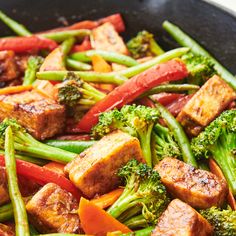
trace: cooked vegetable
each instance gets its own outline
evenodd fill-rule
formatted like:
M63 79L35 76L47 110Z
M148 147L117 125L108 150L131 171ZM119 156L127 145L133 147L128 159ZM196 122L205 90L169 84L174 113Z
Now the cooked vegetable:
M88 133L94 125L98 122L98 114L102 112L110 110L114 108L120 108L124 105L131 102L143 93L148 90L162 83L172 81L179 80L187 76L187 71L185 65L179 60L172 60L165 63L155 66L144 72L133 77L122 85L121 85L108 94L107 96L94 106L90 109L80 121L77 126L77 128Z
M8 126L5 131L5 160L7 176L9 193L13 208L15 223L15 229L16 235L21 236L30 236L28 221L24 202L21 195L18 185L17 181L16 168L16 161L14 155L14 141L13 134L12 130L10 126Z
M46 168L38 166L34 164L24 161L20 160L16 160L16 164L17 174L27 177L28 179L32 179L36 182L41 185L43 185L47 183L54 183L58 185L63 189L67 190L69 192L78 200L80 199L81 195L78 189L66 178L64 176L57 173ZM0 156L0 166L5 166L4 156Z
M66 65L71 68L76 70L83 71L88 71L92 69L92 66L86 63L74 60L74 59L67 58L66 61Z
M137 36L128 41L127 46L130 53L132 57L136 58L134 59L150 56L160 55L164 53L163 49L157 44L154 38L153 34L150 33L144 30L138 33Z
M152 166L152 161L151 146L150 148L152 130L159 117L159 113L156 109L148 108L150 107L132 105L128 105L122 107L120 111L116 109L108 112L102 113L99 117L99 121L97 125L93 129L92 133L95 138L99 138L117 129L121 130L128 133L133 136L137 137L139 139L143 154L148 166Z
M197 55L201 55L207 57L213 63L216 70L227 83L232 86L232 88L236 89L236 78L223 66L211 55L200 45L193 39L180 29L179 27L168 21L164 21L163 26L163 28L182 46L191 48L191 52Z
M230 209L224 209L222 210L216 207L212 207L210 208L205 210L201 210L200 213L203 217L207 219L214 228L214 235L217 236L234 236L236 231L236 211L234 211Z
M123 65L130 66L134 66L139 64L137 61L130 57L119 53L106 51L100 50L88 50L90 51L76 53L72 54L71 57L72 59L84 62L89 62L91 61L91 57L95 55L99 55L100 56L107 61L112 62Z
M92 63L93 69L96 72L107 73L112 71L112 69L110 65L99 55L95 55L91 56Z
M13 210L12 203L9 203L0 207L0 222L4 222L9 220L13 218L14 215Z
M123 233L128 233L132 231L126 226L121 223L110 215L105 211L90 201L86 200L85 198L81 198L78 211L82 227L86 234L99 235L106 235L107 232L117 231L121 231Z
M157 109L160 111L161 115L161 116L165 121L167 124L169 128L173 133L177 142L178 142L180 148L182 153L183 161L187 163L193 165L191 166L197 167L197 163L193 154L191 148L189 141L186 135L181 126L176 120L165 107L160 104L156 104Z
M164 84L153 88L150 90L142 94L140 97L142 97L159 93L164 92L180 92L191 91L198 90L200 87L198 85L192 84Z
M20 24L14 20L9 17L1 11L0 12L0 20L2 21L18 35L21 36L30 36L31 34L32 33L28 31L24 25Z
M39 34L39 36L45 38L53 40L57 42L61 42L71 37L76 37L80 39L82 39L86 36L90 34L90 30L83 29L80 29L76 30L70 30L54 32L48 32Z
M236 145L236 110L229 110L221 113L221 115L211 122L197 137L193 139L191 144L195 155L198 158L208 158L210 155L215 160L221 169L234 195L236 195L236 171L235 173L236 165L235 153Z
M152 143L153 153L152 157L153 165L154 166L160 161L166 157L181 158L182 158L182 154L179 146L175 139L174 135L172 131L166 127L165 127L160 124L156 124L154 127L154 131L152 134Z
M119 220L125 224L129 224L133 228L144 228L157 222L158 218L166 208L169 202L165 187L161 182L158 172L153 170L145 164L139 163L135 160L130 160L124 167L119 170L118 175L125 180L125 187L124 191L115 203L108 209L108 213ZM130 223L132 220L132 224Z
M64 81L58 89L58 100L61 104L66 105L70 107L75 107L73 106L79 105L81 110L82 109L87 110L99 101L103 99L106 95L96 89L91 85L85 82L78 77L75 73L69 72L65 78Z
M52 147L43 143L40 142L35 139L28 133L26 131L22 126L18 124L16 120L10 119L6 119L1 123L0 124L0 144L2 148L4 147L4 143L3 141L5 137L6 128L9 126L11 127L14 135L14 146L16 150L29 155L44 159L55 161L62 163L66 163L74 159L78 155L75 153L69 152L58 148Z
M225 179L225 178L221 170L215 161L211 158L209 160L209 167L210 171L214 174L219 178L221 179ZM227 198L228 204L230 205L231 209L236 211L236 201L230 188L229 191Z
M21 36L23 37L17 37L1 38L0 41L0 51L7 50L11 50L17 53L22 53L31 51L35 50L46 49L52 50L57 47L57 43L55 41L48 39L35 36L29 36L25 37Z
M92 199L91 202L103 209L104 209L112 205L120 196L123 192L123 188L118 188L106 194L100 196L100 197Z
M41 65L43 61L43 59L41 57L37 56L30 56L27 63L27 68L25 72L25 74L23 80L23 84L24 86L28 85L32 85L36 78L36 73Z
M126 79L136 75L160 63L166 62L174 58L178 58L190 50L187 48L176 48L178 49L174 49L167 52L162 55L156 57L151 60L141 64L126 69L115 73L114 72L108 73L85 72L80 71L74 72L76 74L80 76L84 81L89 82L105 83L120 84L125 83ZM66 71L48 71L44 72L38 72L37 74L37 78L39 79L50 80L55 80L62 81L68 72Z
M187 67L189 73L188 78L189 76L189 82L194 84L201 85L208 79L212 77L215 74L217 74L217 72L214 68L214 64L208 57L201 55L193 55L192 53L188 53L188 54L182 56L181 59L183 60Z
M45 143L48 145L62 149L68 151L75 153L79 153L78 154L82 152L91 146L95 143L97 142L95 141L88 141L70 140L47 140Z
M32 90L33 86L32 88L32 85L20 85L18 86L13 86L7 87L0 89L0 95L2 95L13 94L22 92L30 90Z

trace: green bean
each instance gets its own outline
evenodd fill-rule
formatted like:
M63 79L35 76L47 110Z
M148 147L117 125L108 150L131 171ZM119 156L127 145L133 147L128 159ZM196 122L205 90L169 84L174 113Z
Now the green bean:
M198 85L188 84L162 84L164 85L160 85L142 94L140 97L144 97L150 95L159 93L164 92L181 92L193 90L198 90L200 87Z
M128 78L132 77L144 71L157 64L165 62L170 60L181 56L189 51L189 48L183 47L185 48L179 48L171 50L146 62L143 63L136 66L134 66L118 72L119 74Z
M163 26L163 27L178 43L182 46L189 47L194 54L199 55L199 54L208 57L214 64L217 71L221 76L230 86L236 90L236 80L235 76L230 73L225 67L218 62L215 58L193 39L179 28L179 27L167 21L164 21Z
M20 160L26 161L37 165L42 166L48 163L48 161L41 159L36 158L28 156L29 155L25 155L15 154L15 157ZM4 156L4 150L0 150L0 154L3 154Z
M67 58L66 61L67 66L73 69L81 71L87 71L92 70L92 66L86 63L74 60L70 58Z
M30 31L26 29L27 28L23 25L17 22L6 15L1 11L0 12L0 20L1 20L10 28L18 35L21 36L28 36L32 35Z
M106 83L110 83L119 85L124 83L127 79L125 77L115 73L105 73L93 72L75 71L71 71L78 76L80 76L83 80L87 82ZM47 71L43 72L38 72L36 75L38 79L49 80L62 81L65 77L69 71Z
M19 236L30 236L28 221L24 202L22 198L21 194L19 190L17 179L16 169L16 165L14 153L14 139L12 133L12 131L10 125L6 130L5 147L5 163L7 175L8 183L9 194L13 207L14 216L15 222L15 227L16 235Z
M100 56L107 61L128 66L134 66L139 64L136 60L131 57L121 54L114 52L105 51L99 50L90 50L88 51L75 53L71 55L71 58L76 60L85 62L89 62L91 61L91 57L95 55L99 55Z
M90 34L91 31L89 30L82 29L78 30L71 30L55 32L51 32L39 34L41 37L45 37L46 38L51 39L57 42L61 42L67 39L67 38L74 37L81 39L82 39L86 36Z
M42 63L43 59L41 57L37 56L30 56L27 63L27 68L25 72L25 74L23 80L23 85L29 85L33 84L34 80L35 82L36 76L36 72L37 72L39 68Z
M135 231L131 233L121 234L121 236L150 236L152 231L154 230L154 227L151 226L140 230Z
M183 157L183 161L195 167L198 167L197 163L193 155L189 141L182 127L172 115L165 107L158 103L156 103L156 106L157 108L160 112L162 117L163 117L167 124L170 129L173 133L179 145L182 152Z
M8 221L9 220L13 218L14 217L12 204L11 203L7 203L9 204L6 204L0 207L0 222Z
M60 46L63 56L67 55L70 51L75 42L75 38L74 37L70 37L66 39L65 39Z
M62 149L68 151L79 154L79 153L83 152L83 151L91 146L97 142L95 141L82 141L58 140L47 140L45 143L48 145Z
M136 75L144 71L157 64L165 62L177 57L179 57L184 54L190 50L187 48L179 48L172 50L165 53L151 60L141 64L129 68L118 72L102 73L94 72L90 72L74 71L74 73L81 77L84 81L89 82L105 83L122 84L126 81L126 79ZM51 80L55 80L62 81L68 72L69 71L47 71L43 72L38 72L37 75L36 75L38 79Z

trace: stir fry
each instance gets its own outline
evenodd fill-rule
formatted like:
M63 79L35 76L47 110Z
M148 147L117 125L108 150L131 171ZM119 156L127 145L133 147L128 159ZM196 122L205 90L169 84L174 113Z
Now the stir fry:
M0 235L12 236L49 235L67 236L80 235L109 236L163 236L178 235L201 236L236 236L236 230L236 78L209 53L192 38L171 22L165 20L163 27L181 47L167 51L159 43L159 36L145 30L139 32L126 42L120 34L126 30L121 14L116 14L94 21L88 20L43 32L31 32L25 27L0 11L0 18L17 36L0 37L0 120Z

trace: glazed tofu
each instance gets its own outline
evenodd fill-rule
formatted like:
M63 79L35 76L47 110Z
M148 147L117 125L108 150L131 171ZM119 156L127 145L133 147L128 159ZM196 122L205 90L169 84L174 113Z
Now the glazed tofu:
M98 50L112 51L115 52L123 54L128 54L128 51L126 46L123 40L116 31L114 27L111 23L108 22L98 27L93 30L92 31L91 37L92 47Z
M78 158L67 164L65 168L65 172L69 175L70 180L88 197L91 198L98 194L103 194L119 186L120 183L116 173L120 167L124 166L128 161L134 158L141 162L144 162L140 145L138 139L133 137L126 133L120 131L116 131L106 136L105 136L91 147L80 154Z
M213 235L213 229L206 219L201 216L198 212L187 204L178 199L174 199L169 205L165 212L160 217L157 225L151 235L152 236L209 236Z
M0 223L0 236L15 236L15 232L14 227L13 225L8 225Z
M6 172L4 167L0 167L0 206L10 201L9 194L8 195L7 179Z
M14 79L19 75L17 65L15 59L15 53L12 51L0 51L0 82L13 80Z
M52 183L48 183L39 191L35 194L31 200L27 203L26 208L27 212L29 215L29 219L33 226L41 233L80 233L81 231L79 217L77 213L78 203L76 199L68 192L62 189L57 185Z
M56 103L54 100L47 98L33 90L34 91L26 91L21 93L6 95L0 95L0 120L3 120L5 118L14 118L32 134L36 138L42 140L54 136L54 135L62 132L63 130L65 118L65 111L63 106Z
M193 207L206 209L212 206L221 206L223 203L228 192L226 181L222 179L220 179L215 175L210 172L194 168L194 167L174 158L164 158L161 162L156 165L155 168L160 174L161 180L168 190L173 196L182 200L187 203Z
M177 119L184 127L187 133L193 136L198 135L200 131L219 115L235 98L236 100L236 94L232 88L222 79L216 75L211 78L203 85L199 91L197 91L191 99L184 107L177 117Z

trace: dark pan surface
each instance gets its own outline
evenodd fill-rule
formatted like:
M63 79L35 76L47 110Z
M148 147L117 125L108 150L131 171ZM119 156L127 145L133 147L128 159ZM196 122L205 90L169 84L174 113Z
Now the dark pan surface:
M127 27L126 38L134 35L142 29L146 29L154 33L162 46L167 49L176 46L169 37L161 28L161 23L165 20L169 20L178 25L184 30L198 41L236 75L236 18L228 13L205 2L198 0L0 0L0 8L12 17L26 25L32 32L40 31L60 26L64 18L70 23L86 19L95 19L115 13L120 12L124 17ZM12 33L1 23L0 28L1 35L8 35Z

